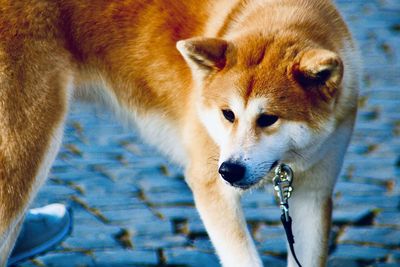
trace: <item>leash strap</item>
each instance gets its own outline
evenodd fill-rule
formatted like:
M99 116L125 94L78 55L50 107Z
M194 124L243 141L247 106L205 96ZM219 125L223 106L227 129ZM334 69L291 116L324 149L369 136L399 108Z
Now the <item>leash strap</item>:
M275 171L275 175L273 179L274 188L277 193L280 203L280 208L282 212L281 217L281 221L283 225L286 235L290 250L298 266L302 267L295 253L294 246L294 238L292 230L292 219L289 215L289 209L288 200L290 197L293 189L291 186L293 178L293 171L287 164L281 164L276 167Z
M283 225L286 235L290 250L296 262L299 267L302 267L296 255L294 248L294 243L295 243L293 234L292 229L292 219L289 215L288 218L288 220L286 220L285 214L282 213L281 216L281 221ZM288 205L287 208L288 210Z

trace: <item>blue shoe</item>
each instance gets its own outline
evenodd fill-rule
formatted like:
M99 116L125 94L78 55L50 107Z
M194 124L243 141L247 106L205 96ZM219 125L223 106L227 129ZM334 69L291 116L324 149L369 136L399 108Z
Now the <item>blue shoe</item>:
M72 229L72 213L63 204L53 204L40 208L32 209L27 213L22 227L14 248L8 261L8 267L22 261L29 259L44 253L50 250L63 241L70 233Z

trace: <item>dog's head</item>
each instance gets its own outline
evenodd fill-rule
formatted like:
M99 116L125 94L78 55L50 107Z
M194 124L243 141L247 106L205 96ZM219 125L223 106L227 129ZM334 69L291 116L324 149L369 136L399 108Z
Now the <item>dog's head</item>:
M334 107L341 90L341 82L343 74L343 65L339 56L334 52L305 43L301 44L294 40L274 38L269 39L258 35L244 37L233 41L211 38L194 38L178 42L177 47L190 67L196 84L197 108L200 119L220 149L219 172L223 179L236 187L247 188L260 182L279 161L295 165L299 169L306 168L318 154L321 145L335 128Z

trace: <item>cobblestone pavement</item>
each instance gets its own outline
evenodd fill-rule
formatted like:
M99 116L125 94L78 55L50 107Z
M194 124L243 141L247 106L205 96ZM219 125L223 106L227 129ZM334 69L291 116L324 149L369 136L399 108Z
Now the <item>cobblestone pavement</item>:
M83 104L74 104L67 122L64 142L47 183L40 192L33 206L56 202L66 203L73 208L75 225L72 235L52 252L22 264L21 266L180 266L219 266L200 219L195 210L190 191L183 181L181 172L150 148L142 144L135 133L125 128L108 112ZM365 67L358 119L355 132L334 197L334 208L331 251L329 266L366 266L387 267L400 266L400 59L400 0L347 1L337 0L338 4L361 47ZM243 201L247 218L266 266L285 266L285 237L279 222L279 213L270 186L246 196Z

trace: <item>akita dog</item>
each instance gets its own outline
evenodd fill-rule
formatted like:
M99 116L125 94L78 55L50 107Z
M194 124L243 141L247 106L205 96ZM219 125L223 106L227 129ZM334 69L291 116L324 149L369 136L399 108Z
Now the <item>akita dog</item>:
M331 220L331 195L351 135L356 112L359 71L357 51L350 33L334 5L328 0L154 0L89 1L85 0L0 0L0 265L4 266L17 235L24 212L44 181L60 146L65 118L72 95L91 96L95 99L101 98L119 112L129 117L147 142L153 145L185 169L186 181L193 192L197 208L223 266L263 266L247 227L240 205L240 195L246 189L263 184L276 163L287 163L295 173L294 192L290 202L296 251L303 266L324 266L327 258L327 243ZM289 252L288 265L295 266L293 259Z

